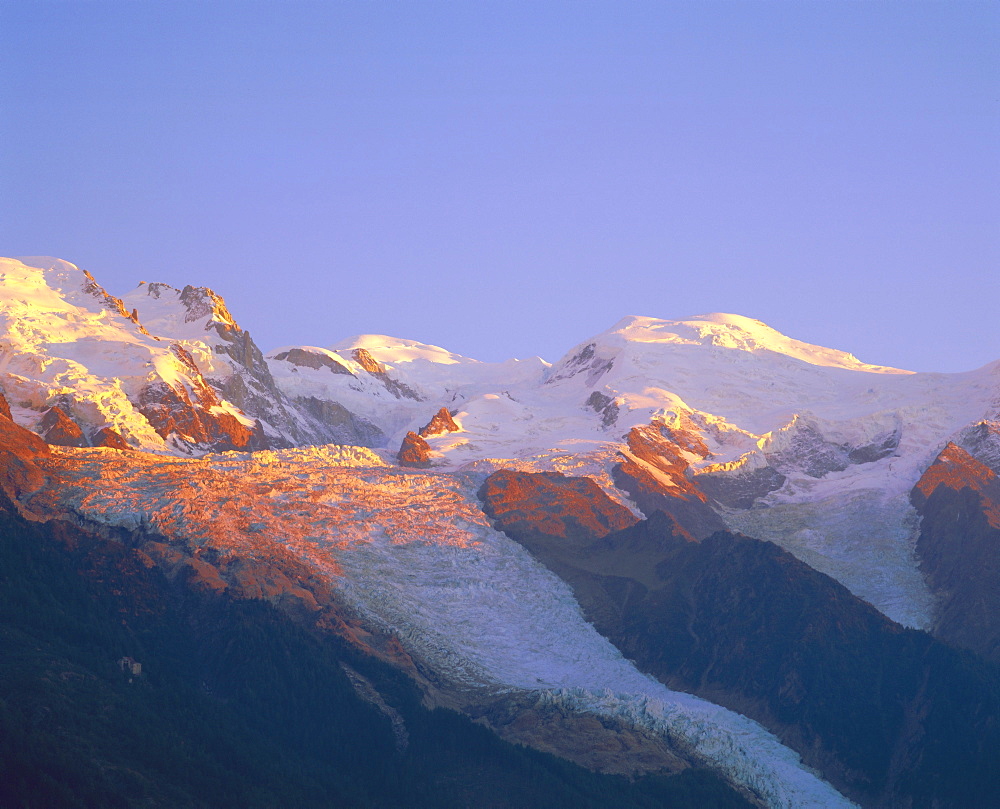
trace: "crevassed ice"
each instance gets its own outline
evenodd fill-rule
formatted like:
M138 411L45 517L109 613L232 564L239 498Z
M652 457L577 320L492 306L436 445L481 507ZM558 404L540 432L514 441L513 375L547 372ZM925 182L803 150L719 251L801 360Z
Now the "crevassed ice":
M550 699L578 710L616 717L667 736L748 787L773 807L823 807L854 805L802 765L799 757L754 721L693 696L673 691L640 672L585 621L569 588L511 540L489 529L479 527L479 542L471 545L398 544L372 532L367 541L333 552L348 576L342 593L369 619L396 633L409 651L458 685L524 689L547 693Z
M76 462L63 470L74 484L61 490L69 505L87 517L118 525L132 524L140 513L155 532L197 545L214 546L227 554L253 555L272 542L316 570L334 577L342 597L370 620L397 635L408 651L453 685L497 691L530 690L579 710L620 718L666 736L758 794L771 807L830 807L852 805L802 764L796 754L753 721L696 697L673 691L641 673L585 620L568 586L535 561L521 546L489 527L474 497L474 484L443 473L403 471L385 466L356 466L360 458L347 449L315 449L248 454L230 453L198 460L168 459L91 450L68 453Z

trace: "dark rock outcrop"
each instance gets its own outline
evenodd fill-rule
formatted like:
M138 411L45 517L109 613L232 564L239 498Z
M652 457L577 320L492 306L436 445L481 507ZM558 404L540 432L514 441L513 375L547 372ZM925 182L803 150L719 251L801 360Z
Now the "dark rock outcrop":
M956 442L961 447L979 461L983 463L995 472L1000 474L1000 422L993 420L987 420L971 425L962 431Z
M821 478L830 472L841 471L851 465L848 448L842 445L827 441L818 428L806 422L798 421L789 428L791 435L787 448L779 450L765 452L769 461L778 471L787 472L798 471L815 478Z
M698 539L725 528L723 521L711 508L705 495L689 477L689 463L684 453L692 453L703 458L708 456L708 449L697 432L672 429L659 420L647 425L632 427L627 436L628 453L623 454L623 459L611 472L617 488L627 493L647 517L659 510L672 516L690 539Z
M872 463L893 455L898 448L901 437L901 431L897 429L878 437L874 440L867 444L848 448L848 459L853 464L861 464Z
M339 403L314 397L297 397L292 401L296 406L321 424L328 441L336 443L368 447L384 447L387 439L382 430L370 421L350 411Z
M544 384L550 384L582 374L586 374L586 382L589 386L594 384L613 367L614 357L603 357L597 352L597 343L589 343L571 357L560 363L552 369L552 373Z
M922 476L911 493L911 500L921 517L917 551L922 570L937 599L933 632L938 637L960 647L972 650L1000 664L1000 477L989 467L955 444L948 444Z
M39 423L39 433L48 444L59 446L76 447L87 447L87 441L81 428L62 408L57 405L51 407L44 412Z
M460 429L453 419L452 415L447 408L442 407L425 426L420 429L418 433L421 437L425 438L450 432L458 432Z
M410 399L416 401L422 401L421 395L411 387L405 383L392 377L387 374L384 374L379 377L389 392L398 399Z
M723 506L734 509L751 509L757 500L782 487L787 478L771 466L766 466L750 470L739 470L717 473L711 472L697 475L695 481L698 487L713 500Z
M263 354L255 344L249 332L242 329L235 323L210 320L208 325L225 341L214 345L214 352L229 357L234 366L234 373L207 380L221 395L251 418L268 424L279 433L265 436L262 427L253 441L255 448L261 448L313 442L320 443L331 440L320 425L311 424L295 411L294 407L277 387ZM210 290L204 290L206 299L222 307L227 319L232 321L222 299ZM190 288L186 286L181 298Z
M816 424L797 419L789 428L790 438L786 447L779 450L764 450L769 462L777 471L786 474L800 472L815 478L821 478L831 472L842 471L852 465L872 463L894 454L898 447L902 430L897 426L886 430L867 443L856 445L828 440Z
M406 435L397 454L397 461L403 466L418 468L425 468L430 466L431 452L430 446L423 438L413 431L409 431Z
M300 348L292 348L287 351L281 352L273 356L274 360L287 362L295 366L316 369L325 368L332 373L353 376L351 372L343 363L331 358L328 354L305 350Z
M602 416L602 425L606 428L612 426L617 420L619 413L619 407L615 402L613 398L598 391L593 391L586 401L585 405Z
M92 446L97 447L104 447L122 450L127 450L131 448L122 436L115 430L109 427L103 427L95 432L91 440Z

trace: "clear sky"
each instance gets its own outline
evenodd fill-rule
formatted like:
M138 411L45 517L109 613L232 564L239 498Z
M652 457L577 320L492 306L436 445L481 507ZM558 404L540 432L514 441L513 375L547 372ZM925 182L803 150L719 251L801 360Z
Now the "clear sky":
M968 370L1000 357L1000 3L956 0L755 0L662 2L363 2L245 2L0 0L0 255L52 254L88 268L112 293L125 294L141 280L212 286L265 351L286 344L326 345L357 333L386 333L432 343L485 361L538 354L550 360L629 313L675 319L718 310L756 317L793 337L853 352L864 361L922 370Z

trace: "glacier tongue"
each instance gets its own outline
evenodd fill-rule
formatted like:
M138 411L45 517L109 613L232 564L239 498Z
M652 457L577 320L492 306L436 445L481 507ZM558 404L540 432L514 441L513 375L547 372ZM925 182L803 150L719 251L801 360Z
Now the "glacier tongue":
M755 792L771 807L829 807L853 805L801 764L799 757L756 723L707 701L671 690L640 672L585 620L568 586L534 560L525 549L488 525L475 497L475 481L459 475L390 468L369 450L332 447L207 456L199 460L170 459L97 450L55 453L70 484L59 492L64 504L87 518L114 525L132 525L141 513L152 530L172 540L234 556L267 555L274 545L294 554L321 575L332 576L342 597L368 620L398 635L406 650L458 690L480 689L488 693L528 690L572 709L618 718L661 734Z
M637 670L584 619L568 587L541 566L520 546L490 529L480 529L478 543L468 545L396 544L380 536L336 557L348 576L342 593L371 621L398 634L409 652L458 686L542 691L553 704L619 719L663 735L756 793L771 807L829 807L854 805L801 765L800 758L755 722L699 698L671 690Z
M725 516L728 527L751 536L768 539L816 569L839 581L854 594L871 604L889 618L905 626L926 630L932 623L934 599L919 569L915 548L919 517L904 497L889 498L880 490L849 490L832 494L819 501L775 503L769 507L727 512Z

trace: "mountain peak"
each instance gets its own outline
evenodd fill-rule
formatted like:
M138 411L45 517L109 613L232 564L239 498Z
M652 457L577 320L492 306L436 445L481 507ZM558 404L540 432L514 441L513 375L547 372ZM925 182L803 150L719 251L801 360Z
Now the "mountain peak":
M187 324L196 324L195 333L214 327L218 331L242 331L229 311L223 298L210 288L187 285L182 290L161 282L143 283L124 297L125 304L136 309L142 321L154 327L161 327L168 332L172 328L168 325L180 320Z
M913 372L885 366L864 363L850 353L807 343L790 337L776 330L759 320L740 315L727 313L711 313L684 320L665 320L643 316L629 316L621 320L597 338L598 343L625 344L698 345L756 353L769 352L797 359L811 365L885 374L909 374Z
M452 352L440 347L408 339L381 334L363 334L343 339L328 348L339 353L349 353L360 349L377 362L393 365L420 360L447 365L461 363L477 363L477 361Z

